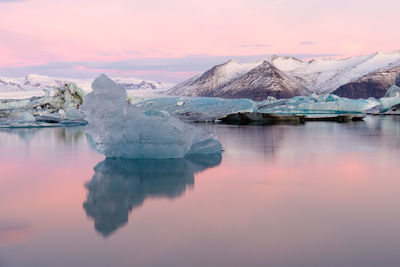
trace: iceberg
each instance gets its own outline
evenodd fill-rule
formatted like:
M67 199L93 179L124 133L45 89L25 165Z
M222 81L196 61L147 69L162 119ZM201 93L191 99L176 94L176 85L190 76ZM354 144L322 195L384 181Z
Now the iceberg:
M344 98L330 94L319 95L315 94L312 94L308 96L297 96L283 102L279 105L276 104L260 106L256 112L278 114L332 114L355 113L361 113L368 109L380 104L379 101L373 98L367 99L359 99L357 100Z
M199 122L214 121L224 117L229 114L239 112L252 112L257 103L249 99L227 99L212 97L165 97L163 98L155 98L136 103L135 102L135 107L142 109L161 110L168 112L169 114L182 120Z
M388 89L385 95L385 97L400 97L400 77L399 75L396 79L394 84L390 87Z
M74 83L67 83L54 89L52 93L48 90L44 90L45 95L41 97L33 97L25 99L0 99L0 128L29 127L48 127L69 126L84 125L87 123L83 119L83 113L80 111L85 93Z
M88 123L87 134L91 145L99 152L103 154L108 158L182 158L188 155L216 153L221 153L222 149L221 143L213 135L202 129L183 122L164 111L139 109L127 101L127 91L106 76L102 74L92 84L92 92L85 97L82 108Z
M312 94L308 96L299 96L286 100L277 101L275 103L259 105L255 108L255 112L273 114L302 114L307 116L315 114L347 114L351 113L354 114L369 113L373 110L373 113L381 113L387 111L393 106L400 103L400 97L386 97L378 99L373 98L365 99L350 99L330 94L318 95Z

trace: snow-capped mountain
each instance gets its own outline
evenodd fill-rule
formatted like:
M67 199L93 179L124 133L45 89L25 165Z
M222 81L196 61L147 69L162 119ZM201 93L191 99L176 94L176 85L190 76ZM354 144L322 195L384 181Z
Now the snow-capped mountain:
M18 91L22 91L23 89L19 84L9 81L5 82L7 81L0 80L0 92Z
M51 90L55 87L59 87L70 82L74 82L81 88L86 91L91 91L91 84L93 81L93 79L60 78L56 77L51 77L43 75L33 74L29 74L23 78L3 78L0 82L0 91L5 91L24 90L29 91L46 89ZM172 84L158 82L138 79L134 78L115 78L115 81L124 88L128 90L149 89L167 89L172 87Z
M234 80L216 90L212 96L215 96L227 98L250 98L254 100L264 100L266 96L272 96L278 98L290 98L299 95L310 93L302 83L295 78L284 73L267 61L265 61L260 65Z
M231 60L225 63L215 66L201 75L192 78L186 81L171 88L168 93L172 95L197 96L211 96L215 95L216 91L233 80L248 72L252 69L256 67L261 64L261 62L247 63L239 63L235 61Z
M379 98L383 97L386 93L388 88L395 83L396 77L400 76L400 66L385 70L374 72L367 74L356 80L350 82L341 86L332 93L334 94L343 97L355 99L372 97Z
M68 83L67 79L52 78L47 76L35 74L28 74L24 79L21 85L24 88L29 90L30 89L52 89L55 87L61 86L64 83Z
M341 86L345 84L358 79L367 74L384 70L397 66L400 66L400 50L388 53L378 53L362 56L357 56L343 59L325 58L311 60L306 62L292 58L273 56L270 60L274 65L287 74L303 79L305 86L315 93L331 93Z
M122 87L127 90L132 90L153 89L168 89L172 87L174 85L167 83L163 83L155 81L144 80L133 78L115 78L114 81Z
M378 96L382 94L382 88L386 89L393 81L400 66L400 50L388 53L379 53L342 59L328 58L322 58L309 61L303 61L292 57L272 56L265 60L271 64L269 72L258 71L252 72L261 62L242 64L229 62L216 66L199 76L190 79L170 89L167 93L173 95L206 96L221 96L227 98L245 97L255 99L264 99L268 96L286 97L295 94L307 94L311 92L320 93L331 93L342 86L340 93L345 96L363 97ZM241 72L237 71L235 75L229 76L223 72L227 65L234 70L236 65L244 65L252 69L243 68ZM357 90L361 87L343 86L349 83L358 82L365 92L355 93L350 92ZM265 76L269 73L273 76L269 79ZM363 86L370 86L366 90Z

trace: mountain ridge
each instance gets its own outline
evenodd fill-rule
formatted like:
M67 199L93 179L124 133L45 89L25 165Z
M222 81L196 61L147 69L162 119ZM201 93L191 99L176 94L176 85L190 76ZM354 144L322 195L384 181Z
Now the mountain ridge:
M400 67L400 50L396 50L392 52L378 52L370 54L338 59L339 58L319 58L307 61L303 61L294 57L288 57L275 55L271 56L264 60L268 62L278 70L285 75L285 79L270 80L264 85L259 84L252 86L240 82L236 82L237 87L233 88L234 81L240 79L259 65L258 62L253 62L253 68L244 73L235 77L231 76L228 82L218 82L218 77L224 74L218 73L221 66L232 65L232 61L217 65L203 73L197 76L183 82L167 90L167 94L172 95L197 96L218 96L228 98L242 97L249 98L256 100L270 96L274 96L277 87L286 88L286 92L282 91L277 97L291 96L293 92L302 93L316 93L320 94L331 93L343 86L352 82L356 82L366 75L381 72L383 73L391 68ZM355 93L345 92L345 90L354 90L351 86L345 87L340 91L342 95L358 97L357 96L367 97L382 94L383 87L392 82L393 76L380 83L375 93L371 88L363 93ZM243 64L250 67L250 63L235 63L238 64ZM258 79L265 79L265 76ZM288 86L288 81L292 81ZM361 82L359 86L364 86ZM268 89L268 83L271 88Z

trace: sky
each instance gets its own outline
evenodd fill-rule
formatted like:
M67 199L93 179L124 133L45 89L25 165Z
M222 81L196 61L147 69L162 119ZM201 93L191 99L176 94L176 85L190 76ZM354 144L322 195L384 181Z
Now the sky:
M258 0L147 0L0 0L0 76L25 76L28 72L61 77L95 77L103 72L113 77L135 77L162 81L177 82L230 59L246 62L261 59L273 54L294 56L305 60L317 57L344 57L373 53L378 51L387 52L400 49L399 19L400 1L395 0Z

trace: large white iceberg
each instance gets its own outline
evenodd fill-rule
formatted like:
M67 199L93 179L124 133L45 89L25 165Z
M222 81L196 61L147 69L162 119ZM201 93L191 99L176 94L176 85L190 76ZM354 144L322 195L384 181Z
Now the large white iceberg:
M89 125L87 131L90 141L93 147L108 158L181 158L191 154L221 153L222 149L221 143L212 135L204 130L185 123L173 117L166 112L154 110L144 110L136 108L127 101L127 94L125 90L106 76L102 75L92 83L93 91L85 97L83 105L83 110Z

